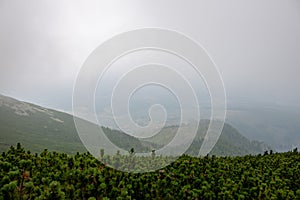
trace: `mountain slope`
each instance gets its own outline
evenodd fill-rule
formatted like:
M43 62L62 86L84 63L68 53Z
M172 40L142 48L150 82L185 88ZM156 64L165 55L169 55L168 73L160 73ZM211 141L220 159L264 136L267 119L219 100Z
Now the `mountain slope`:
M41 152L43 149L54 150L73 154L77 152L82 152L86 151L77 133L73 119L73 116L65 113L45 108L35 105L17 100L6 96L0 95L0 151L6 151L11 145L15 145L17 142L21 142L24 147L34 152ZM122 132L106 128L104 130L109 139L113 141L118 146L125 149L129 149L132 147L139 150L145 149L139 140ZM91 126L97 126L97 125L87 122L86 123ZM122 140L118 140L114 138L122 138Z
M0 95L0 151L6 151L11 145L15 145L17 142L21 142L24 147L34 152L40 152L44 149L53 150L73 154L77 152L82 152L86 151L77 133L72 115L24 102L8 97ZM141 140L117 130L112 130L108 128L103 128L106 135L112 142L121 148L127 150L133 147L136 152L143 152L158 148L167 144L171 141L178 127L174 126L170 126L162 129L160 133L151 138ZM262 153L267 146L262 143L256 142L252 142L243 136L235 129L231 125L225 124L223 131L217 144L210 154L223 155L240 155ZM199 148L203 140L203 135L206 131L209 123L207 120L202 120L196 138L186 153L193 155L198 155ZM82 120L90 126L94 127L98 125ZM185 133L189 134L189 129L187 128Z

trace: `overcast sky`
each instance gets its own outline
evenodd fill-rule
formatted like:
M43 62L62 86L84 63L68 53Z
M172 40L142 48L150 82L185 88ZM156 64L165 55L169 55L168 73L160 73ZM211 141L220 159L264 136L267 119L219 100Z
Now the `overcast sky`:
M134 29L146 27L158 27L176 30L193 38L205 48L219 68L225 84L229 101L241 98L280 104L297 105L300 99L300 0L255 0L243 1L239 0L219 1L181 1L177 0L153 1L138 0L134 1L77 1L49 0L45 1L35 0L20 1L12 0L0 0L0 93L49 107L67 111L71 111L72 93L73 85L81 66L91 52L104 41L117 34Z

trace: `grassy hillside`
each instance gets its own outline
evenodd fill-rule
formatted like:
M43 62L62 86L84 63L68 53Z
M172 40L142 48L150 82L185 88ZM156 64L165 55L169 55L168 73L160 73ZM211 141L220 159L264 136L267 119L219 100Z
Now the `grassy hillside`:
M53 150L73 154L77 152L85 152L86 150L81 141L77 133L73 119L73 116L62 112L44 108L31 104L23 102L7 97L1 96L0 99L0 151L5 151L12 145L14 145L18 142L22 142L24 147L34 152L39 152L46 148L51 151ZM122 148L129 149L133 147L138 150L142 150L144 148L139 140L122 132L105 128L104 130L109 139L113 141L118 146ZM85 122L91 126L97 126L91 123Z
M24 147L36 152L40 151L45 148L58 151L72 153L85 150L80 141L75 129L73 119L70 115L63 113L39 107L29 104L25 104L22 102L18 102L14 101L10 106L1 105L0 110L0 150L2 151L6 150L10 145L15 144L20 141L23 143ZM16 110L18 106L24 106L23 109ZM13 108L14 105L16 109Z

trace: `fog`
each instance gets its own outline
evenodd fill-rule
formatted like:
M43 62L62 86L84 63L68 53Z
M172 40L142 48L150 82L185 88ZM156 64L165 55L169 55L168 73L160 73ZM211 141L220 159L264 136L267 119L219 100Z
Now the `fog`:
M253 101L271 102L289 105L297 105L300 100L299 89L300 39L300 6L299 1L220 1L163 1L154 3L147 1L131 1L127 2L119 1L110 2L106 1L21 1L1 0L0 5L0 92L7 95L46 106L67 111L71 110L72 89L78 72L89 54L99 45L112 36L129 30L146 27L160 27L178 31L191 37L204 47L216 64L220 71L224 81L229 102L239 98L249 99L249 103Z

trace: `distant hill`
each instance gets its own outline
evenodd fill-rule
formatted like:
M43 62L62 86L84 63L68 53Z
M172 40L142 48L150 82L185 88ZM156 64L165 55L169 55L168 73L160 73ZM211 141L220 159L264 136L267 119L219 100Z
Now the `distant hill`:
M227 123L225 123L222 132L218 141L210 153L211 155L234 156L239 156L251 154L253 155L257 154L262 153L267 150L269 150L269 148L265 143L257 141L252 141L248 139L238 132L238 130L234 128L234 127ZM202 133L198 131L196 138L190 147L187 152L188 154L193 155L199 152L196 150L198 146L202 144L203 140L203 138ZM199 124L202 127L202 131L207 131L209 123L209 121L205 120Z
M269 148L265 143L257 141L251 141L239 133L234 127L229 124L225 123L221 134L217 143L209 154L211 155L228 156L238 156L252 154L257 154L262 153L267 150L269 150ZM191 145L186 152L187 155L197 156L199 152L201 146L209 125L209 120L200 120L198 131ZM163 146L169 143L172 139L178 130L178 126L171 126L164 128L161 132L154 136L150 138L144 139L144 141L157 144ZM188 133L189 131L189 124L185 128ZM182 140L186 140L183 137Z
M73 154L77 152L82 152L87 151L83 145L77 133L72 115L20 101L6 96L0 95L0 151L6 151L11 145L15 145L17 142L21 142L24 147L34 152L40 152L46 148L51 151L53 150ZM223 155L236 155L255 154L263 152L267 147L264 143L253 142L241 135L238 131L228 124L225 124L223 131L217 144L210 154ZM112 130L108 128L103 129L110 140L118 146L124 149L129 149L133 147L137 152L141 152L150 151L168 143L173 137L178 127L175 126L166 127L157 135L147 140L141 140L117 130ZM201 122L196 138L186 153L196 156L203 139L203 134L208 127L209 121L205 120ZM91 126L98 126L86 121L84 121Z

